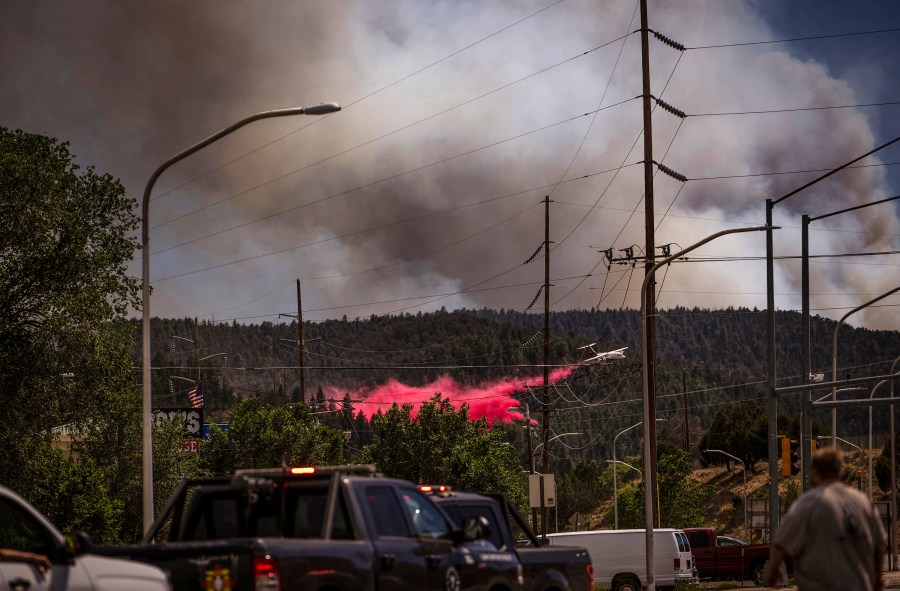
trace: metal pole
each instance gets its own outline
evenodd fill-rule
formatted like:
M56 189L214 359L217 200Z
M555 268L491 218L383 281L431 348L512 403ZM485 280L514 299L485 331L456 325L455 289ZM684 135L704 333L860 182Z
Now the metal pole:
M543 437L541 489L541 525L542 537L546 542L548 513L544 498L543 478L549 471L550 416L549 407L549 355L550 333L549 320L550 298L550 270L549 209L550 200L548 194L545 198L545 234L544 255L545 271L544 294L544 324L543 347L543 407L542 411L543 425Z
M685 450L688 455L690 462L690 447L689 424L689 412L688 393L686 387L686 378L685 369L683 366L682 371L682 379L684 402L684 424Z
M770 229L766 234L767 261L766 266L767 294L767 385L769 393L767 409L768 419L768 457L769 479L769 521L768 534L771 541L778 526L779 517L778 472L777 458L778 454L777 425L776 363L775 356L775 313L774 290L774 253L773 234ZM772 228L774 203L772 199L766 199L766 225Z
M802 319L801 342L802 360L801 383L808 384L811 370L810 340L811 336L810 321L810 288L809 265L809 241L808 237L809 223L809 216L804 214L801 222L802 234ZM801 485L803 491L807 491L809 487L809 467L811 459L811 415L810 400L811 392L807 391L801 394Z
M306 114L319 115L338 111L342 108L336 103L325 103L320 105L260 112L245 118L204 139L167 160L153 172L144 190L142 202L142 392L142 438L143 518L144 532L149 531L154 520L152 443L152 413L150 330L150 255L149 225L149 206L151 194L156 181L167 168L219 139L252 122L262 119Z
M654 451L654 457L645 458L645 481L652 484L645 489L646 525L649 533L646 537L647 590L652 591L656 589L653 553L652 516L655 512L654 507L657 502L655 489L652 485L656 477L656 423L651 419L656 417L655 358L655 289L647 289L642 294L642 306L650 317L643 322L642 331L642 347L644 372L647 377L644 405L644 422L645 440ZM647 0L640 0L642 71L642 92L643 114L645 239L645 278L652 278L651 268L655 257L655 224L653 178L652 122L649 46L649 29Z
M746 479L747 475L746 466L744 462L735 456L722 450L712 449L708 449L703 452L713 452L722 454L740 463L742 467L744 486L743 505L744 503L744 525L745 537L748 531L747 508L747 481Z
M891 524L890 522L891 532L889 538L891 545L891 569L898 569L898 552L896 540L897 530L897 508L896 493L897 489L896 478L896 441L894 407L893 401L894 397L894 379L891 379L890 394L891 401L890 408L890 480ZM892 365L891 369L891 373L895 373L895 367L900 358L899 356Z
M614 436L612 447L613 460L614 482L614 529L618 529L617 495L617 483L616 478L617 474L616 465L617 461L616 454L616 443L619 436L643 424L643 420L634 424L621 431ZM657 419L658 422L665 419Z
M304 350L303 323L301 293L301 285L299 277L296 281L297 293L297 306L298 314L297 318L298 350L298 354L300 401L304 405L306 401L305 390L305 369Z
M654 495L655 481L655 475L653 471L655 464L656 449L655 440L651 440L651 429L647 426L652 423L655 431L655 416L651 414L650 395L650 373L646 362L642 369L643 378L644 448L645 513L646 561L648 589L655 589L655 566L653 550L653 507L652 500ZM642 283L641 290L641 325L643 335L647 335L648 311L645 305L646 300L645 295L657 269L709 242L725 235L738 233L770 230L772 226L759 226L761 227L737 228L721 231L713 234L664 259L650 267Z
M849 311L839 320L834 329L832 343L832 381L837 382L837 343L838 333L841 326L846 319L853 314L879 301L900 290L899 286ZM836 432L836 408L832 408L832 438L835 442ZM832 388L833 399L836 403L836 386Z

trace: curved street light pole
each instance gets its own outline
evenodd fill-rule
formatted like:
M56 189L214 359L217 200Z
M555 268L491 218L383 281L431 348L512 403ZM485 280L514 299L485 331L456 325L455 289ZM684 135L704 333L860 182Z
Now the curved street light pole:
M300 115L320 115L339 111L342 107L337 103L324 103L319 105L260 112L245 118L204 139L170 158L157 168L151 176L144 190L142 205L142 403L143 425L142 447L143 457L143 518L144 532L148 531L154 520L153 495L152 429L151 415L152 405L150 370L150 261L149 238L149 207L151 192L156 181L167 168L223 137L250 123L263 119L278 117Z
M868 408L868 490L870 503L873 499L873 412L871 403ZM881 386L890 381L893 386L894 378L879 381L872 389L870 393L869 400L873 399L876 392ZM896 375L896 366L898 361L900 361L900 356L892 364L890 373ZM892 432L890 442L892 450L893 448L893 439L894 433ZM893 417L893 402L890 406L891 417ZM891 487L895 489L896 485Z
M619 464L623 465L636 471L641 479L643 478L643 474L641 470L632 465L620 460L606 460L606 463L610 463L614 465Z
M837 381L837 345L838 333L841 326L848 317L861 310L883 299L900 290L899 286L851 310L842 316L835 327L833 334L832 345L832 381ZM836 424L836 408L832 408L831 415L831 434L833 443L836 447L836 437L837 433ZM836 401L836 392L833 387L832 392L833 396L831 400Z
M643 420L633 425L632 425L615 435L612 444L612 461L610 462L613 466L614 496L614 529L618 530L617 491L617 472L616 465L623 462L619 462L616 457L616 442L619 436L643 424ZM656 421L663 421L666 419L657 418ZM643 479L643 475L641 472L641 476Z
M715 233L660 261L647 270L641 288L641 327L643 358L642 370L643 378L644 456L645 492L644 490L645 520L647 591L656 591L655 576L655 565L653 549L652 492L655 485L651 466L655 461L656 450L650 440L650 421L646 420L650 411L649 388L649 365L652 361L649 357L649 347L647 335L648 327L648 311L645 304L648 286L653 281L656 271L661 267L707 243L725 235L739 233L771 230L781 228L777 226L765 225L752 227L730 229Z
M722 450L714 449L708 449L703 452L718 453L724 455L740 463L742 467L744 487L743 501L744 509L744 524L745 538L748 534L747 509L747 482L746 478L747 474L746 470L746 466L744 462L735 456Z

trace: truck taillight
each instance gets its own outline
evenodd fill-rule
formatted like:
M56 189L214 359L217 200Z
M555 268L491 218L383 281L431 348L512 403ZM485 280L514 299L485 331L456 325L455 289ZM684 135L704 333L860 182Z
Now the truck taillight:
M254 591L280 591L280 574L277 560L267 555L263 557L259 556L255 556L253 562Z
M679 558L675 558L674 561L674 569L677 571L681 570L681 559Z
M593 581L594 570L593 567L592 563L588 563L587 565L586 563L585 569L586 575L589 581Z

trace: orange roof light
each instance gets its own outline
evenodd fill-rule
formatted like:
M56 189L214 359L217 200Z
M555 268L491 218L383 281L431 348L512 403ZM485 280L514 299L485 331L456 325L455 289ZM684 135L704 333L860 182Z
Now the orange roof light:
M293 475L306 475L313 474L317 471L315 467L293 467L289 469L289 473Z
M418 489L422 492L429 493L434 492L439 493L443 493L451 491L453 489L449 486L445 485L420 485Z

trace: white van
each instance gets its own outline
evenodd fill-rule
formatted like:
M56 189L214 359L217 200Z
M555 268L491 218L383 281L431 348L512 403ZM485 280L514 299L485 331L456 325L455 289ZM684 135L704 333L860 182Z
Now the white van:
M628 530L603 530L550 534L546 536L551 546L577 546L586 548L591 556L595 582L607 585L614 591L638 591L647 584L646 569L646 538L644 529ZM654 575L657 588L663 588L697 584L699 580L695 571L690 547L687 537L681 530L665 528L654 530L653 538L655 571Z

